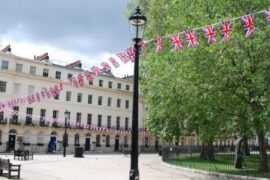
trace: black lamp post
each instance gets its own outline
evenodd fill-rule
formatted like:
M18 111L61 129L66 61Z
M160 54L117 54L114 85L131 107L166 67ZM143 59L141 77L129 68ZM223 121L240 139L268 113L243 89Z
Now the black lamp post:
M66 157L66 153L67 139L67 135L66 131L67 125L68 113L67 109L64 114L65 114L65 122L64 129L65 133L64 131L63 147L64 148L63 151L63 157Z
M135 59L134 66L134 80L133 85L134 83L133 90L133 100L132 121L132 136L131 157L131 167L129 175L130 179L131 180L139 180L138 159L138 98L139 100L138 93L138 83L139 63L139 51L140 47L139 42L142 41L142 38L145 26L147 20L146 17L141 14L139 7L136 10L135 14L129 17L130 27L131 29L132 39L134 42Z

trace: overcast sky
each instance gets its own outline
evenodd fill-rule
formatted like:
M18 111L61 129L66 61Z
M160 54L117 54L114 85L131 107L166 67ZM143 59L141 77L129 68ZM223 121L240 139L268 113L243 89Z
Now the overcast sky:
M40 55L48 51L51 60L62 64L81 59L85 65L89 67L94 65L99 66L102 60L106 60L106 57L110 56L126 50L131 43L131 37L129 28L128 19L125 15L127 0L46 0L42 1L32 0L0 0L0 44L1 48L11 43L12 53L16 55L31 58L35 55ZM115 73L132 74L132 65L130 64Z

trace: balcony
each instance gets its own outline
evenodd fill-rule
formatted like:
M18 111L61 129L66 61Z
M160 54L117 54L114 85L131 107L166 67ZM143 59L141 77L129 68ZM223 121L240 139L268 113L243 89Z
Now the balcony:
M83 129L84 128L81 123L76 123L76 127L74 128L79 129Z
M60 128L60 126L57 121L55 121L52 123L52 127L56 128Z
M20 121L21 123L22 121L23 120L18 121L18 119L12 119L12 117L9 121L10 124L13 125L21 125Z
M49 122L46 123L45 120L40 120L39 125L41 127L48 127L49 126Z
M26 120L25 122L25 126L34 126L33 122L31 121L33 120Z
M0 119L0 124L7 124L7 118L2 118L4 119Z

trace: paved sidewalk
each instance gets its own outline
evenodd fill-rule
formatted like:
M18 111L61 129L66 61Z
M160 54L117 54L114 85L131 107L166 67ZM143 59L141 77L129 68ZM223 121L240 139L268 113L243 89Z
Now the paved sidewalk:
M75 158L71 155L69 155L65 158L61 155L34 155L34 160L23 161L21 160L13 160L13 155L0 155L1 158L10 158L14 164L21 164L21 179L24 180L90 180L88 179L97 180L129 180L129 175L128 177L130 166L130 156L127 157L121 154L115 155L87 155L83 158ZM161 158L157 155L141 154L139 158L139 162L140 180L202 180L211 179L203 175L194 174L176 169L168 167L161 162ZM8 179L2 177L0 179Z

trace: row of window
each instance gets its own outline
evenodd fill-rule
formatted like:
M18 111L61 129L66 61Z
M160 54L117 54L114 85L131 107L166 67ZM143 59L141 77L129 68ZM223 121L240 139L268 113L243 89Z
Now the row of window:
M99 96L97 97L98 103L96 103L100 106L102 106L104 104L103 101L104 97L103 96ZM70 91L66 91L66 101L71 101L72 96L72 92ZM93 95L89 94L88 93L87 99L87 103L89 104L93 104ZM81 93L77 93L77 102L79 103L83 102L82 101L83 94ZM116 100L116 106L117 108L121 108L121 104L122 100L118 98ZM112 97L108 97L107 100L107 106L110 107L112 106ZM129 109L129 100L125 100L125 109ZM55 97L55 99L59 99L59 97Z
M8 69L9 63L9 61L3 60L2 59L1 68L2 69ZM16 63L16 67L15 68L16 72L22 72L23 70L23 64ZM30 66L30 72L28 72L32 75L36 75L37 69L35 66ZM42 76L45 77L49 77L49 69L45 68L43 68L43 71ZM61 79L61 71L56 71L55 74L55 79ZM101 78L99 81L99 87L103 87L104 86L104 82ZM113 83L112 81L108 81L108 88L112 88L113 87ZM117 83L117 89L121 90L122 89L122 85L121 83ZM71 78L74 75L70 73L67 74L67 79ZM130 89L130 85L126 85L125 88L126 91L129 91ZM93 85L93 82L89 82L89 85Z
M113 82L112 81L108 81L108 88L112 88L113 84ZM122 84L121 83L117 83L117 89L121 90L122 88ZM101 78L99 81L99 87L103 87L103 81ZM130 86L128 85L126 85L125 88L126 91L129 91L130 90Z
M13 92L14 95L20 95L21 88L21 84L19 83L14 83L14 87ZM0 92L6 92L6 88L7 84L5 81L0 81ZM71 101L72 97L72 92L70 91L66 91L66 95L65 100L67 101ZM35 86L31 85L29 85L28 88L28 93L29 95L34 93L35 91ZM77 93L77 101L78 103L82 103L83 98L83 94L81 93ZM93 95L89 94L88 93L87 102L89 104L93 104ZM105 99L101 96L98 96L98 105L101 106L103 105L103 99ZM121 108L121 104L122 100L118 98L116 100L116 106L117 108ZM112 106L112 97L108 97L107 100L107 106L110 107ZM125 109L129 109L129 100L125 100ZM59 100L59 95L56 95L54 98L54 99Z
M28 107L26 110L26 115L27 113L26 120L26 124L32 124L32 122L33 108ZM115 127L118 131L120 129L121 119L121 117L120 116L116 116L116 122ZM102 125L103 115L97 115L97 125L98 127L102 127ZM40 109L40 121L44 121L43 120L46 116L46 109ZM112 117L113 116L109 115L107 117L107 128L112 128ZM82 121L82 113L78 112L76 114L76 123L81 123ZM92 121L93 115L89 113L87 115L87 125L92 125ZM56 120L57 121L59 117L59 111L57 110L53 110L53 114L52 118ZM125 130L128 130L129 128L129 117L125 117L125 127L124 125ZM18 121L18 114L13 114L12 117L12 121L13 123L17 123ZM0 112L0 121L3 121L4 119L4 112ZM67 112L67 120L70 121L71 112ZM19 111L19 107L17 106L13 107L14 111Z

